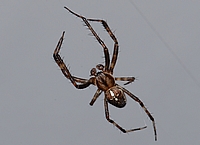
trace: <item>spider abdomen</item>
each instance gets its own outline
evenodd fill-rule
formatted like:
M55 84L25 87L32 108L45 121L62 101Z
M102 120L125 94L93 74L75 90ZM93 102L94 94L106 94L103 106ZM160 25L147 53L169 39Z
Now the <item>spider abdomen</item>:
M121 89L117 88L117 86L115 86L111 88L106 91L105 94L107 101L111 104L119 108L121 108L125 106L126 104L126 97L124 93Z

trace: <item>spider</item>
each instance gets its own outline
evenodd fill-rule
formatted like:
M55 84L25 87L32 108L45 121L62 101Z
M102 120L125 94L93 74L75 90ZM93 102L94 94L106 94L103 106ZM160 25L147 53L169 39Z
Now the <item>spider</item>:
M126 130L110 118L108 106L108 102L116 107L121 108L125 106L127 101L126 98L125 93L129 96L141 106L144 110L152 122L154 131L155 139L156 141L157 139L157 135L156 130L155 121L153 117L144 105L144 104L139 98L134 95L129 91L123 87L117 84L116 81L126 81L125 85L131 83L136 79L133 77L114 77L113 74L114 68L116 64L118 54L119 44L118 46L118 41L106 22L106 21L99 19L89 19L82 16L72 11L68 8L64 7L66 9L71 13L79 18L81 18L86 25L102 47L104 52L105 58L105 65L100 64L96 65L96 68L92 68L90 72L91 77L89 79L85 79L78 77L72 75L59 54L64 37L64 35L65 31L64 30L60 39L53 54L53 57L55 61L60 68L65 77L70 80L73 85L78 89L82 89L86 88L91 85L97 86L97 89L90 103L91 107L103 91L105 96L104 99L105 115L106 119L124 133L145 129L147 126L132 129ZM112 58L110 63L110 58L108 49L104 42L100 38L92 27L89 22L97 22L101 23L111 38L114 42L114 49Z

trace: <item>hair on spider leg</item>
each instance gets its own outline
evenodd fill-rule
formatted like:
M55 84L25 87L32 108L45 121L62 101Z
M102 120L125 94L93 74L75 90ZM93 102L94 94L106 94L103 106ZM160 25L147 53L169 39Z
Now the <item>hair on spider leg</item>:
M92 33L88 33L88 35L94 37Z
M71 68L69 62L67 65L68 70L70 71Z

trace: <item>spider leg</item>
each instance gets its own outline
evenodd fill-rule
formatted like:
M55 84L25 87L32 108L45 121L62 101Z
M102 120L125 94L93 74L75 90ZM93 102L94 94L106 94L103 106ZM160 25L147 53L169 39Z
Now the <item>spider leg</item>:
M114 43L114 49L112 58L111 62L110 69L111 74L113 74L113 71L117 60L118 52L119 47L117 39L109 27L106 21L99 19L86 19L89 21L93 21L102 23L103 26L106 30L112 39L113 39Z
M62 34L62 35L57 45L55 50L54 51L53 55L54 59L60 68L65 77L69 79L74 86L78 89L82 89L87 87L91 84L94 84L94 79L93 77L88 80L76 77L71 75L71 74L63 61L59 54L60 49L64 38L64 36L65 30ZM77 84L76 82L83 83L81 84Z
M105 113L106 119L120 130L124 133L126 133L139 130L145 129L147 126L142 127L128 130L126 130L119 125L114 121L111 119L110 118L108 106L108 102L105 96L104 101Z
M96 94L95 92L94 96L91 101L90 104L92 106L98 97L101 95L102 91L103 90L97 89Z
M151 114L144 105L144 104L141 100L126 89L118 85L117 86L121 89L128 95L133 99L140 104L140 105L144 110L152 122L153 124L154 133L155 137L155 140L157 140L157 134L156 130L155 121L152 115Z
M115 80L118 81L128 81L123 85L126 85L132 83L135 79L135 77L115 77Z
M110 63L110 58L107 46L105 44L100 38L94 30L88 21L87 18L84 17L70 10L69 8L65 7L64 8L66 9L71 13L78 17L82 19L86 25L92 33L103 48L104 49L105 61L105 70L107 71L109 69Z
M74 76L72 76L75 81L79 83L84 83L88 82L88 79L85 79Z

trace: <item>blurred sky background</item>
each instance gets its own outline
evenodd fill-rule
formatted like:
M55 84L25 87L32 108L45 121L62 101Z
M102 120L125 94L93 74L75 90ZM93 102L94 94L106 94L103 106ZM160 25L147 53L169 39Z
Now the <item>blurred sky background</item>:
M199 112L200 92L200 1L196 0L187 1L177 0L160 1L156 0L147 1L143 0L112 0L108 1L86 0L82 1L74 0L36 0L32 1L22 0L1 0L0 5L0 94L0 145L101 145L120 144L127 145L138 144L177 145L200 144L200 116ZM120 109L109 105L111 118L127 129L148 125L147 129L126 134L122 133L105 119L103 103L104 94L99 97L93 106L88 105L97 89L92 86L84 90L78 90L65 78L52 58L52 54L63 31L66 31L61 53L72 74L85 78L89 78L90 69L101 63L105 63L102 49L95 39L89 35L89 31L83 26L83 22L65 10L64 6L88 18L100 18L106 20L119 41L120 51L114 75L119 76L133 76L137 78L135 82L125 87L141 99L155 118L157 127L158 141L154 141L152 123L139 105L127 96L128 100L127 107ZM112 55L113 42L100 24L92 23L96 31L105 42Z

